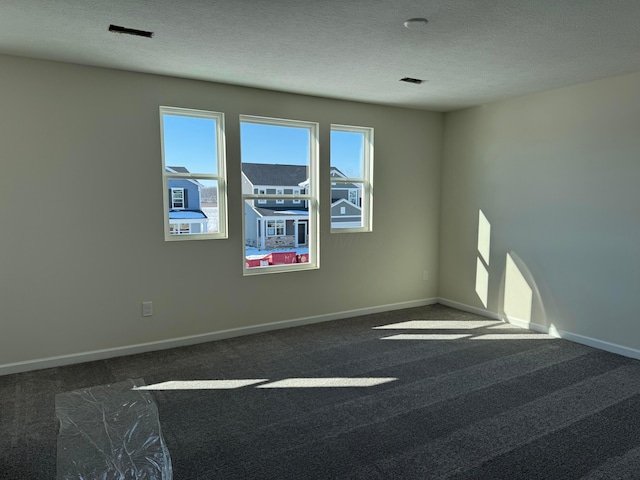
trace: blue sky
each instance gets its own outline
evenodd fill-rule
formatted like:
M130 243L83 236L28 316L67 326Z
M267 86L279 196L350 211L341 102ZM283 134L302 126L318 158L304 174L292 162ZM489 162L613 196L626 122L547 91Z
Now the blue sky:
M164 137L165 161L167 166L183 166L193 173L216 173L216 153L215 120L210 119L172 115L164 115ZM304 165L308 163L309 155L309 134L308 129L249 123L241 123L241 153L243 162L254 163L270 163ZM348 176L362 177L361 167L363 140L362 134L333 131L331 135L331 164L339 169Z
M242 122L241 127L241 151L242 161L248 163L259 163L305 165L309 163L309 130L301 128L286 127Z
M216 120L210 119L165 114L163 117L165 166L182 166L187 168L190 172L197 173L215 174L217 169Z

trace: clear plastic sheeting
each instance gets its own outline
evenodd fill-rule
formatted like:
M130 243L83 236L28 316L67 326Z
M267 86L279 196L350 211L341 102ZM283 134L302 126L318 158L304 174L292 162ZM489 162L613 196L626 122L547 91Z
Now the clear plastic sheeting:
M172 480L172 473L170 455L161 433L157 407L149 392L133 389L145 385L143 380L137 379L59 394L55 397L55 411L60 423L57 451L57 480Z

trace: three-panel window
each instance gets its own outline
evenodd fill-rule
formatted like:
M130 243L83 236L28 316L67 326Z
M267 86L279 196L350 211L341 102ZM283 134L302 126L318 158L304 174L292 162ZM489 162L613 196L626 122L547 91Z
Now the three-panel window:
M313 122L240 115L240 151L242 186L242 234L244 246L244 275L301 270L319 267L319 125ZM223 113L171 107L160 107L165 240L227 238L227 195ZM367 232L372 230L373 183L373 128L331 124L330 139L330 198L322 201L330 201L331 233Z

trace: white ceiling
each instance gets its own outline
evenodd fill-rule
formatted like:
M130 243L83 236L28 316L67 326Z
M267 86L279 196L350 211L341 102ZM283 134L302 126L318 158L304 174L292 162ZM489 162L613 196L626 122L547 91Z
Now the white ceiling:
M447 111L509 97L640 70L640 0L109 0L1 0L0 5L0 53L212 81L321 96L441 111ZM155 32L152 39L111 33L107 30L110 24ZM428 17L429 23L424 29L406 29L402 22L411 17ZM428 80L421 85L405 84L398 79L408 76Z

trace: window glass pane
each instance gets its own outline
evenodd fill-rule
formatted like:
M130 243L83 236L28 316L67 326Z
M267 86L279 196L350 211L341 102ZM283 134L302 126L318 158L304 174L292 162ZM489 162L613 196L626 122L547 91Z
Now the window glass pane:
M330 171L331 179L331 231L356 232L366 232L372 230L373 180L373 128L367 127L340 125L331 125L331 167ZM345 182L346 179L353 179L353 182Z
M217 150L216 119L176 115L163 114L163 131L165 164L168 170L179 173L217 174Z
M336 182L332 187L331 225L331 229L360 228L364 226L363 221L362 200L364 188L364 184L359 182L349 183Z
M291 265L291 270L296 270L294 264L307 264L307 268L317 267L317 179L309 174L317 169L317 124L307 122L257 117L241 116L241 154L242 170L248 184L248 192L253 191L258 197L244 199L244 228L245 264L247 269L255 269L280 266L271 271L287 270L286 266ZM309 194L316 196L311 199L292 199L292 195ZM272 198L259 198L264 195L273 195Z
M245 263L247 268L256 268L277 265L285 265L309 262L309 219L306 211L298 211L296 215L292 215L287 212L280 214L263 209L257 210L252 206L252 200L245 200Z
M336 130L332 130L330 148L331 159L332 175L345 176L351 178L364 178L364 134L359 132L348 132ZM334 169L339 170L336 173Z
M241 122L241 149L242 163L253 163L289 165L309 165L310 145L310 131L306 128L287 126L271 125ZM273 182L268 185L275 185Z
M219 233L218 183L216 180L198 179L168 178L168 185L171 192L168 213L167 211L169 233L175 235L213 233Z
M160 106L160 124L161 128L165 235L167 241L191 239L202 239L227 238L227 222L226 175L224 133L224 113L167 106Z

